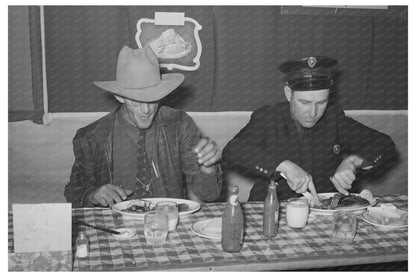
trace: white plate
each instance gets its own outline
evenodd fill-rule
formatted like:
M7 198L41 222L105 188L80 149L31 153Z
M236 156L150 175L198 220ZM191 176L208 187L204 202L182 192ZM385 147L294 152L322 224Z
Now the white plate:
M199 210L201 206L200 204L194 201L184 199L170 198L145 198L141 200L147 200L151 202L151 206L155 206L157 202L166 201L172 201L178 204L187 204L189 208L187 210L179 212L179 216L181 216L193 213ZM138 201L136 200L129 200L127 201L120 202L112 206L113 211L128 217L129 218L139 219L143 220L144 218L144 212L142 213L136 213L121 211L124 209L128 208L132 202Z
M311 206L310 210L312 213L320 215L332 215L334 212L340 210L357 212L355 213L360 214L364 212L367 208L376 204L374 201L374 203L366 206L360 207L355 207L347 208L343 207L338 209L326 210L328 209L312 208ZM318 197L320 200L329 198L334 196L335 192L331 193L318 193ZM358 194L351 194L354 195L358 196Z
M387 228L403 228L408 226L407 224L403 225L389 225L379 224L371 220L372 219L368 217L369 211L367 211L361 215L361 219L367 223L371 224L378 227Z
M196 235L214 240L221 240L221 226L222 222L221 221L221 217L216 217L218 218L214 218L202 220L197 222L192 225L191 229ZM218 227L216 228L207 228L208 224L212 227Z

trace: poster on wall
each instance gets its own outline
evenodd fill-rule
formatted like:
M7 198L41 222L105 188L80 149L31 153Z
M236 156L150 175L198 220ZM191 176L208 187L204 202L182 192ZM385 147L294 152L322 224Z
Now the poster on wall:
M196 20L186 17L184 13L164 12L155 12L155 19L144 18L138 19L137 26L136 41L139 48L149 45L156 54L159 60L160 66L171 70L175 68L188 71L193 71L198 69L200 65L200 59L202 51L202 47L198 32L203 28Z

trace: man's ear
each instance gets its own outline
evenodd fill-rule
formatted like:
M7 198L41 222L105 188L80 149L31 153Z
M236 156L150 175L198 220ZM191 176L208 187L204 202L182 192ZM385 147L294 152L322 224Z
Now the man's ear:
M292 95L293 91L286 85L284 87L285 96L288 102L292 101L291 100Z
M120 103L124 103L125 101L125 99L124 98L114 94L113 95Z

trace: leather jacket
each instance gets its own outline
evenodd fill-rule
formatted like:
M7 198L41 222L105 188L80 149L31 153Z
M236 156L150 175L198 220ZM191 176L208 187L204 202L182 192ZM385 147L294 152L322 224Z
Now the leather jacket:
M186 198L187 188L203 201L213 201L217 199L221 190L222 182L220 165L216 165L216 171L211 174L206 174L200 171L192 149L197 143L201 137L200 131L190 116L182 111L163 106L159 110L152 127L148 130L150 139L146 139L146 150L148 154L148 158L152 160L155 165L158 175L152 170L151 180L154 192L152 197ZM113 174L113 129L116 112L114 111L85 127L78 130L73 140L73 145L75 160L72 170L69 183L65 187L65 198L75 207L93 206L88 197L101 186L110 183L117 185L118 181Z

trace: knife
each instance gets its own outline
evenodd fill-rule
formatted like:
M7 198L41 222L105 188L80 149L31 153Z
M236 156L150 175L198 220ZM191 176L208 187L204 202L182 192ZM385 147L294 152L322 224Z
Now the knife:
M82 221L76 220L75 223L79 225L88 226L86 227L92 228L94 229L103 231L111 234L120 235L121 233L117 231L113 230L98 226L91 225Z
M319 198L315 197L311 192L307 191L303 193L302 193L306 198L310 199L313 203L314 204L318 206L322 206L322 204L319 200ZM286 175L282 172L280 172L280 176L284 178L287 182L287 178Z
M259 166L256 166L256 168L261 175L265 178L270 181L278 182L284 179L287 181L287 177L286 176L283 172L279 172L275 170L273 171L269 174L264 169ZM322 206L322 204L317 196L315 196L309 191L307 191L303 193L302 194L311 201L313 205L320 206Z

